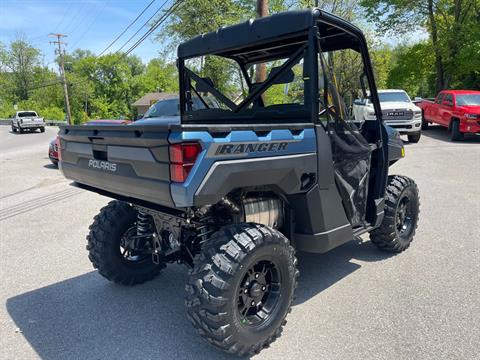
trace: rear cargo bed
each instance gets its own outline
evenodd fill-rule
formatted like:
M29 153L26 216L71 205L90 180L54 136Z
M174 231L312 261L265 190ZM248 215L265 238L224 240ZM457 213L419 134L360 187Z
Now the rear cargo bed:
M168 144L169 126L133 126L66 126L60 128L61 168L65 177L76 182L126 197L143 200L169 207L174 207L170 192L170 177Z

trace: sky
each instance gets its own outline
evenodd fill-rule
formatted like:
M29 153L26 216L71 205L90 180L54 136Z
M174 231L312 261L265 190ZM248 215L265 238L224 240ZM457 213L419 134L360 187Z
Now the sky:
M0 0L0 42L6 45L18 37L23 37L42 52L44 64L50 67L54 66L54 46L48 43L54 39L47 35L53 33L60 33L68 35L64 40L67 44L66 51L71 52L78 48L90 50L97 54L107 47L152 0ZM166 0L156 0L141 17L107 52L114 52L124 44ZM157 56L163 45L149 38L144 41L133 53L139 56L145 63ZM139 33L135 39L139 38L148 28L144 27ZM172 0L167 0L165 9L171 4ZM129 44L133 44L136 40L132 40Z
M67 44L66 51L71 52L78 48L92 50L96 55L103 51L135 18L153 0L0 0L0 42L6 45L18 37L23 37L42 52L44 65L55 69L54 56L54 46L48 43L53 39L47 35L53 33L60 33L68 35L64 40ZM133 44L147 29L141 27L147 20L164 2L166 9L174 0L156 0L129 30L107 52L116 51L138 30L142 28L138 35L129 44ZM133 53L139 56L144 63L157 56L162 49L162 44L153 41L148 37ZM410 42L415 42L426 38L426 33L420 30L408 35ZM405 42L405 38L389 37L382 38L384 43L395 45L401 42ZM173 53L171 58L176 58Z

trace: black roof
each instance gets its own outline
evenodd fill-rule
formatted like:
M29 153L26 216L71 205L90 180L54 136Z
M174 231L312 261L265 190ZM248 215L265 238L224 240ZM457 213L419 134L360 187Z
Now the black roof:
M283 51L286 55L296 46L307 41L309 28L318 23L322 37L331 38L335 37L335 41L324 41L324 50L333 50L347 46L354 47L354 44L345 44L342 40L342 34L346 42L349 33L363 34L359 29L342 19L317 8L284 12L230 26L223 27L214 32L197 36L179 45L178 58L190 58L203 55L214 54L230 57L245 63L251 63L261 58L265 51L277 53L279 58ZM271 44L275 49L270 48L266 49L265 44Z

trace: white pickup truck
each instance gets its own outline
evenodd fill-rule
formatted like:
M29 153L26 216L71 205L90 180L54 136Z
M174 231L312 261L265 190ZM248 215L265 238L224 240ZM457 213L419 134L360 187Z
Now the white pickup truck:
M17 111L12 118L11 124L12 132L18 132L22 133L26 130L33 130L40 129L41 133L45 131L45 123L43 118L38 116L38 114L34 111Z
M416 143L420 140L421 135L422 113L421 109L413 103L407 93L403 90L387 89L389 90L378 90L383 120L389 126L397 130L402 134L407 134L409 142ZM354 102L353 107L353 113L356 121L361 122L371 120L375 120L375 114L373 106L368 97L365 99L359 99Z

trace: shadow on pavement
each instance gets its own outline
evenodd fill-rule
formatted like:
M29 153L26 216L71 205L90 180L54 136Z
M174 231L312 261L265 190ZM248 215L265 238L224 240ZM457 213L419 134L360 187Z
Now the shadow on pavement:
M7 299L7 310L30 344L42 359L179 359L231 359L231 357L216 350L199 337L186 318L183 301L184 293L184 285L187 276L184 266L172 265L165 270L159 278L146 284L131 288L118 286L108 282L96 273L92 272ZM360 265L350 262L351 258L366 261L380 261L386 258L385 254L381 253L369 243L350 242L324 255L298 253L301 275L295 305L299 305L359 269Z
M450 133L447 128L440 126L430 125L427 130L422 130L422 135L430 138L447 142L452 142L450 139ZM452 143L460 144L464 143L469 144L467 143L474 144L480 144L480 136L473 134L465 134L464 140Z
M52 164L54 163L51 163L47 164L43 166L44 168L58 170L58 165Z
M39 131L35 130L24 130L23 134L22 132L21 134L17 129L17 132L15 132L10 129L9 132L10 133L16 135L26 135L31 134L40 133Z

